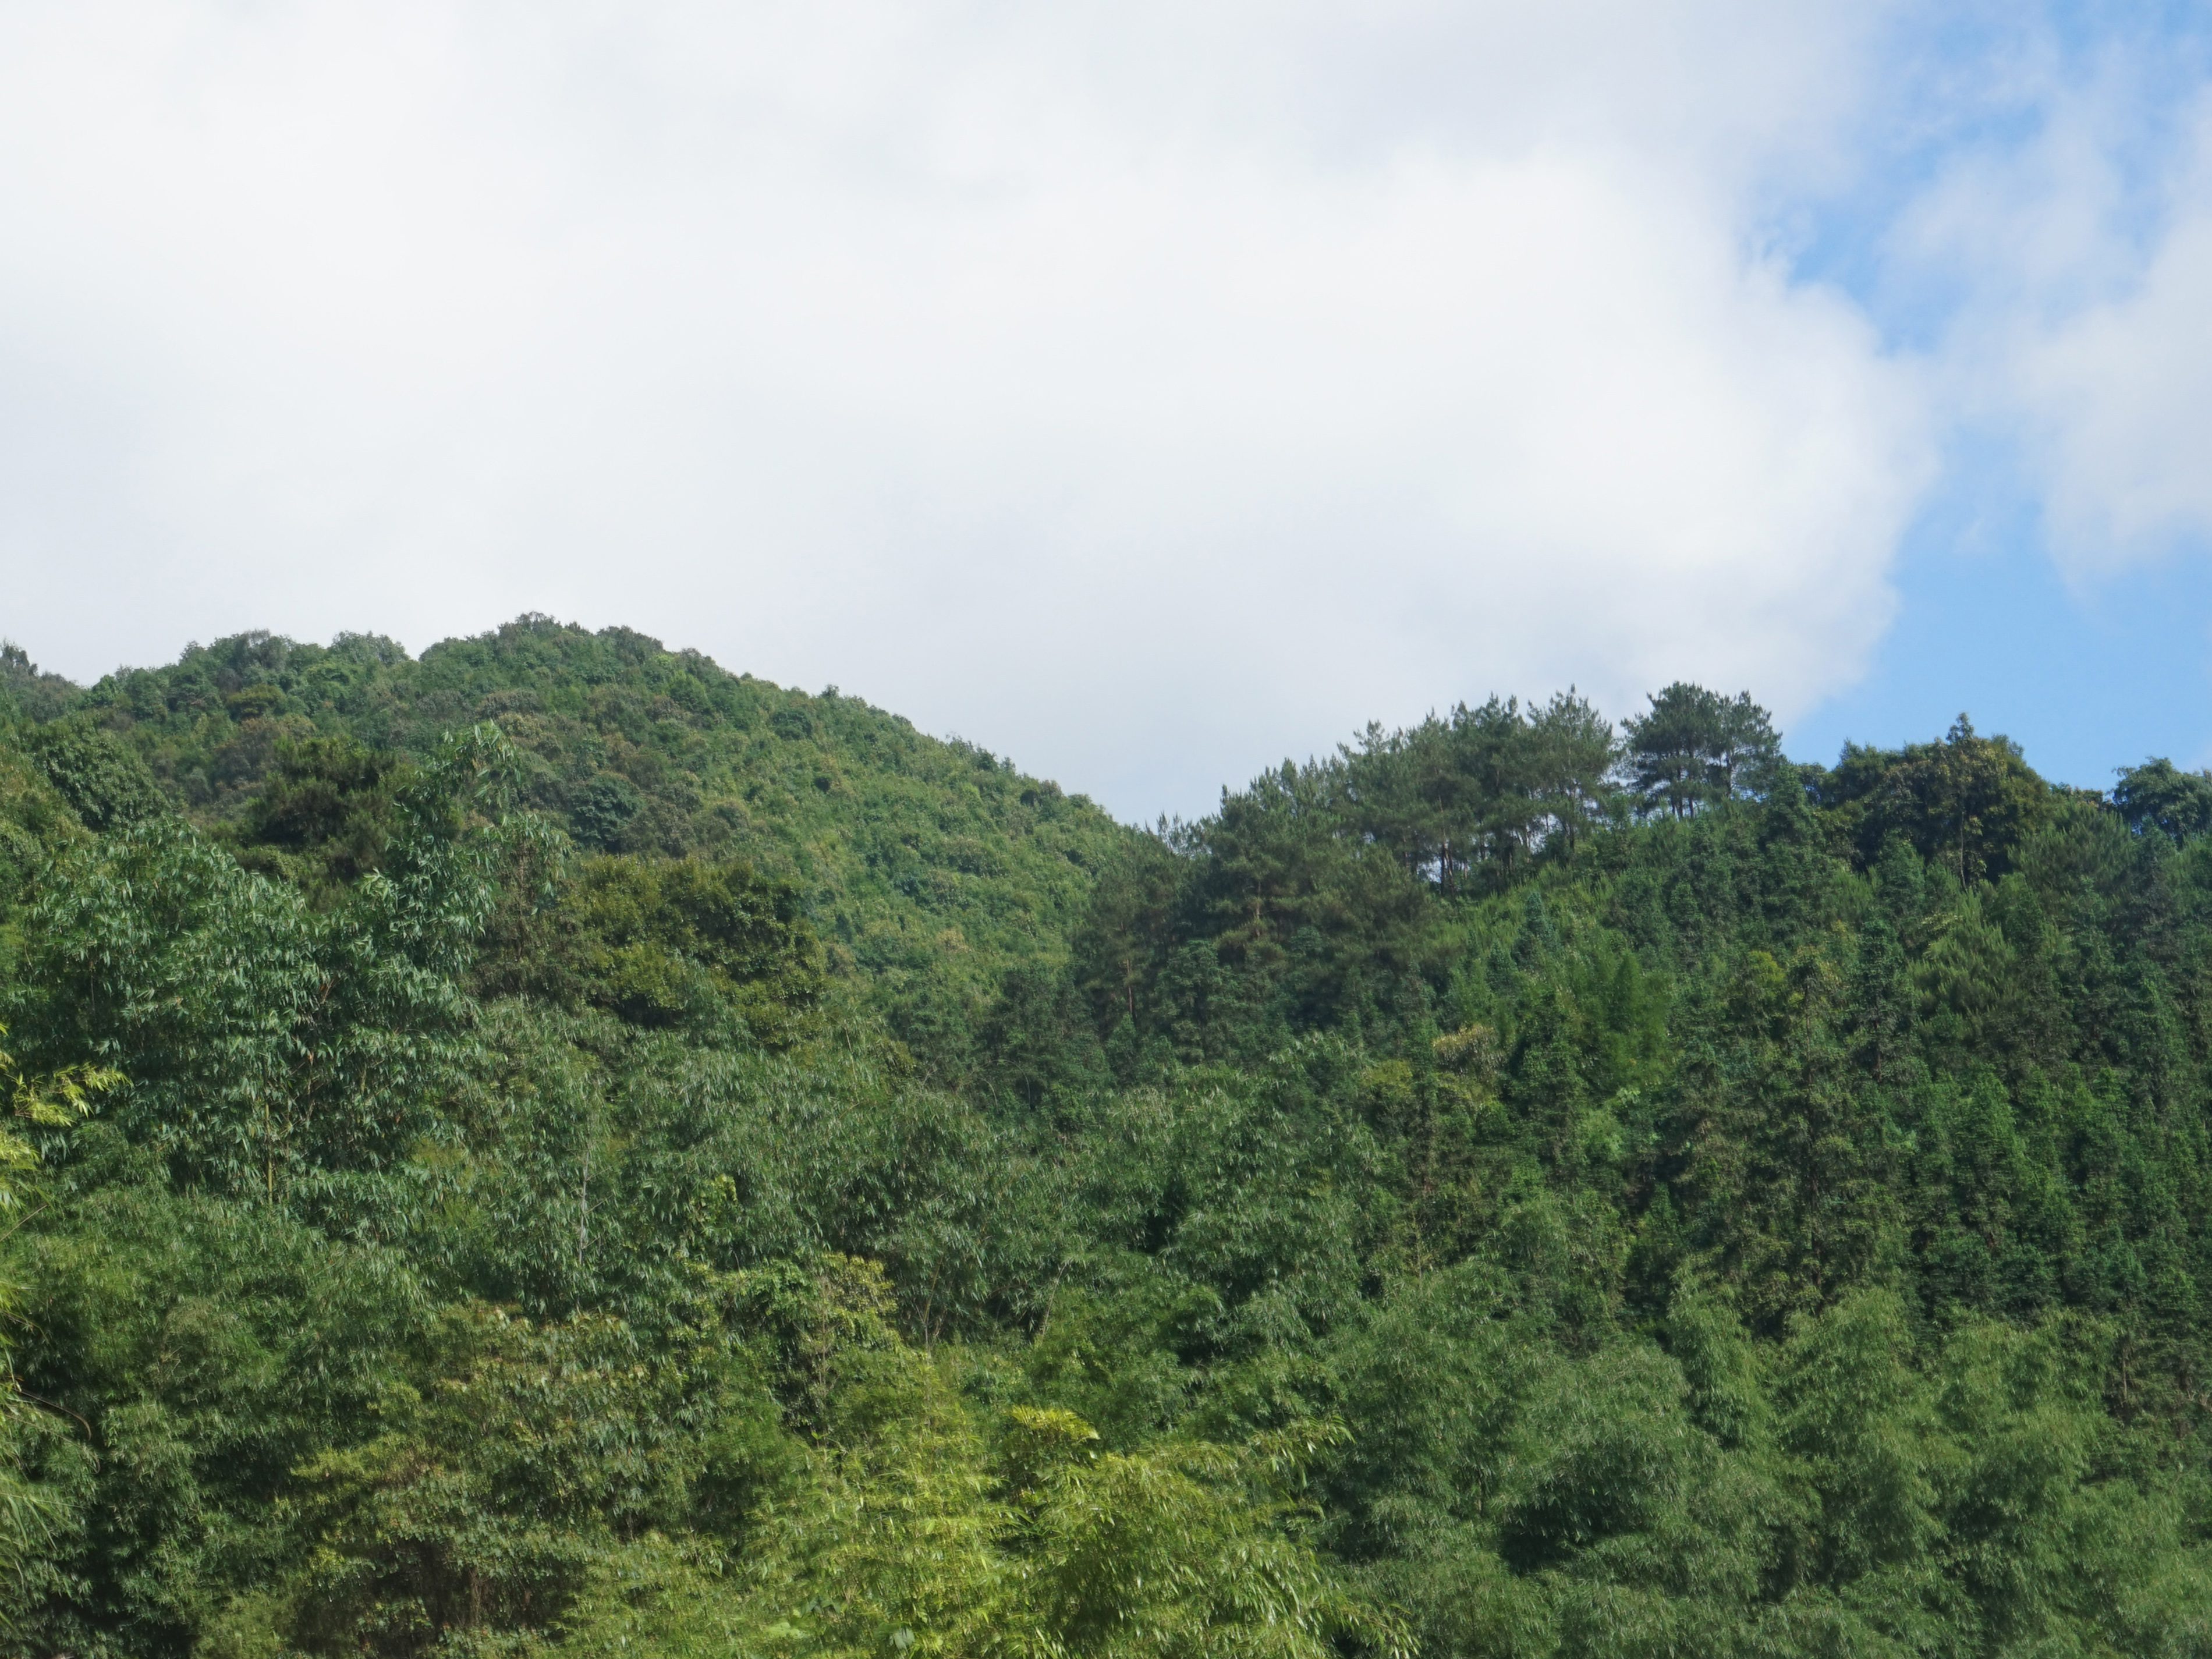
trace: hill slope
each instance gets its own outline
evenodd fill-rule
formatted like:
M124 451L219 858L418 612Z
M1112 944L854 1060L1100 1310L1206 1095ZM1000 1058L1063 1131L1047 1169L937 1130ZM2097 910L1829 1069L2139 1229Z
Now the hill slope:
M905 720L834 691L811 696L723 670L696 652L676 652L627 629L587 631L526 617L483 636L441 642L414 659L387 639L344 635L328 647L249 634L188 649L173 665L116 673L81 691L17 665L18 700L44 721L66 718L116 734L140 755L167 797L195 823L238 832L303 741L337 738L421 759L448 732L483 720L495 723L526 757L525 801L556 817L586 851L742 858L793 884L836 969L859 978L902 1032L925 1044L950 1042L1012 967L1059 964L1098 869L1133 838L1100 809L972 745L925 737Z
M1751 700L1674 685L1620 732L1577 697L1461 709L1259 777L1201 823L1150 838L870 709L728 678L637 638L525 623L407 660L374 641L314 649L249 637L82 693L0 657L21 718L0 722L0 896L9 902L1 1085L20 1115L0 1149L14 1377L0 1438L0 1612L24 1650L124 1659L356 1656L1852 1656L2203 1654L2212 1555L2212 779L2149 763L2106 797L2047 786L2012 744L1974 733L1793 767ZM941 1064L915 1068L876 1025L938 1030ZM807 904L849 958L836 998ZM586 851L570 859L517 797L557 816Z

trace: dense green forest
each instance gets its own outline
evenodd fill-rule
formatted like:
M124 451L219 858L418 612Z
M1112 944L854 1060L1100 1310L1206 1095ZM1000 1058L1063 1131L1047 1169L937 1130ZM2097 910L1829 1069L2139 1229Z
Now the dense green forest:
M2100 793L2051 785L1963 717L1941 739L1794 764L1753 699L1674 684L1617 723L1575 695L1465 707L1261 775L1202 820L1139 831L974 745L936 741L848 696L789 692L642 638L531 618L410 658L388 640L238 637L81 689L0 651L1 1228L9 1377L0 1425L0 1650L87 1659L365 1655L1156 1656L2187 1656L2212 1647L2212 778L2148 761Z

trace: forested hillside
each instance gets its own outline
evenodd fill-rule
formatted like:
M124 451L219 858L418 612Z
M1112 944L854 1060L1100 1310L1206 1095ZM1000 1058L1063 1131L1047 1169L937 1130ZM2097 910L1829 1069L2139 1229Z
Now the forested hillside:
M68 1656L766 1655L2180 1656L2212 1650L2212 778L2148 762L2100 794L2046 785L2016 748L1960 720L1939 740L1796 765L1752 699L1671 685L1617 725L1577 696L1467 707L1264 774L1200 822L1142 835L998 760L838 696L787 693L640 638L529 620L408 658L387 641L235 639L81 690L8 654L0 745L0 875L12 1130L0 1140L10 1334L0 1647Z
M326 647L253 634L190 648L173 666L114 674L81 693L13 665L18 701L54 744L121 743L143 761L164 801L258 871L314 886L373 870L392 835L391 801L447 732L493 721L514 750L514 799L565 830L577 854L739 860L790 890L824 948L827 969L935 1061L957 1071L973 1011L1014 964L1057 965L1099 863L1130 837L1085 798L1025 775L981 748L923 737L907 721L828 690L817 697L738 675L623 629L592 634L532 616L477 638L444 641L413 660L389 639L344 635Z

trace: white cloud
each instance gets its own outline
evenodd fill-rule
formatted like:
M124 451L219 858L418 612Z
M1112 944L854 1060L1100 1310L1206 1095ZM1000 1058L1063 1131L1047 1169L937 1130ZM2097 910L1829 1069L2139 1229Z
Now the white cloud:
M2212 106L2199 113L2146 248L2106 223L2078 237L2078 246L2127 271L2102 294L2075 305L2028 311L2014 343L2014 393L2047 473L2053 551L2079 577L2212 543ZM2087 219L2111 197L2108 186L2054 191L2043 213L2063 222Z
M844 688L1013 754L1129 813L1202 806L1217 780L1454 697L1578 682L1616 710L1677 673L1754 687L1786 714L1850 680L1890 615L1885 568L1931 465L1923 382L1838 295L1797 284L1759 248L1753 210L1776 179L1832 172L1866 52L1864 8L1650 5L453 6L19 5L0 19L0 543L12 599L4 627L70 672L171 655L183 639L263 624L309 637L371 627L421 644L531 608L641 627L774 678Z
M1965 134L1885 235L1886 276L1901 293L1934 298L1943 319L1930 363L1934 408L1943 428L1978 438L1998 435L2015 448L2052 557L2084 599L2104 579L2212 538L2212 317L2203 299L2212 289L2212 103L2191 40L2127 33L2067 48L2029 14L1987 57L1957 124Z

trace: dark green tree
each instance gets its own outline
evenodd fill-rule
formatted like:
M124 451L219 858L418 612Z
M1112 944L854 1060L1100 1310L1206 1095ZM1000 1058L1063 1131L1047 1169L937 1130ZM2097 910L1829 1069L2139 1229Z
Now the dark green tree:
M2180 772L2166 758L2155 758L2120 772L2112 800L2132 830L2156 830L2179 842L2212 829L2212 774Z
M1677 682L1650 697L1649 712L1623 722L1626 775L1646 811L1682 817L1711 803L1765 789L1780 754L1779 740L1766 711L1753 702L1747 691L1730 699L1686 682Z
M1982 738L1963 713L1942 741L1888 751L1847 744L1837 768L1814 781L1814 795L1866 863L1873 863L1890 834L1903 836L1925 860L1945 866L1960 883L1996 878L2014 867L2024 843L2049 820L2053 810L2054 792L2026 765L2018 745L2002 737Z

